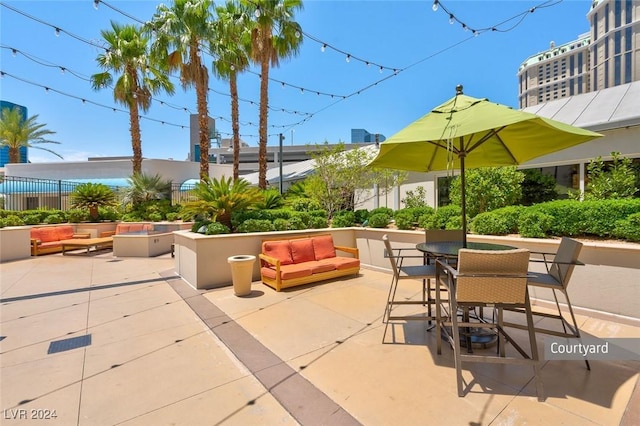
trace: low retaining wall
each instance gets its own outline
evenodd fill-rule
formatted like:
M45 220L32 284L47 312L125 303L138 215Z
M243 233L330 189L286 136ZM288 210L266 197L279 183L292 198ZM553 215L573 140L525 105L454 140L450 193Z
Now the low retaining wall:
M330 229L316 230L207 236L184 231L174 233L176 248L175 270L180 276L198 290L231 285L231 272L226 260L229 256L244 254L258 255L261 241L266 238L304 234L331 233L337 245L356 246L359 250L361 266L390 273L389 259L384 257L384 247L381 239L384 234L388 234L394 247L413 247L424 240L424 233L420 231L404 231L385 229L359 228ZM587 265L575 267L569 290L573 306L636 319L640 319L640 314L636 306L640 296L640 244L585 242L579 260ZM555 252L560 240L468 235L469 241L490 242L528 249L532 251ZM552 301L552 295L548 292L532 288L531 296L542 301ZM260 278L258 262L254 265L253 280L257 282Z

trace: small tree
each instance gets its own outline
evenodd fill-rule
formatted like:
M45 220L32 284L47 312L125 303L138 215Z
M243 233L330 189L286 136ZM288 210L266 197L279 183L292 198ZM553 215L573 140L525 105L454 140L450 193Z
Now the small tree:
M604 163L601 157L591 161L587 168L589 180L584 196L584 200L595 200L625 198L632 198L638 191L636 184L637 177L630 158L620 158L620 152L611 152L612 162L609 166Z
M418 186L413 190L406 190L405 198L400 201L405 205L405 208L413 208L424 207L428 206L426 199L427 193L426 189L422 186Z
M400 183L406 174L402 174L388 169L375 169L367 166L376 154L372 151L360 149L345 150L343 142L331 148L327 146L311 155L315 162L314 174L307 179L306 184L307 191L322 207L331 218L334 212L341 210L354 210L354 206L366 200L370 196L370 188L377 184L384 184L383 191Z
M521 185L524 179L524 174L516 169L516 167L512 166L510 167L480 168L467 170L466 175L466 212L468 218L472 218L480 213L515 204L520 201L522 194L522 189ZM460 178L458 177L452 181L450 193L450 198L453 204L461 206L461 185Z
M114 192L106 185L98 183L85 183L77 186L70 194L70 201L73 208L85 208L89 210L89 217L94 221L98 219L98 208L101 207L116 206L116 198Z

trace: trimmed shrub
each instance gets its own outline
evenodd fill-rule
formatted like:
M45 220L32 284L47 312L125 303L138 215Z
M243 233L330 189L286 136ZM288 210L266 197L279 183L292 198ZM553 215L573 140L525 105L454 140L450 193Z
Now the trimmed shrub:
M61 216L63 215L55 214L51 214L45 218L44 223L49 224L59 224L67 221Z
M292 230L299 230L308 229L309 227L308 223L304 221L302 217L296 215L296 216L291 217L288 222L289 222L289 229ZM311 221L310 219L309 222Z
M618 238L626 239L630 241L640 241L640 213L636 213L629 215L626 219L622 219L615 222L615 227L613 233L614 236Z
M278 231L284 231L289 230L289 221L286 219L278 218L273 221L273 225L275 230Z
M180 214L176 212L171 212L166 214L166 220L171 221L173 221L172 222L180 219Z
M518 223L519 232L522 237L535 238L545 238L553 222L553 217L551 216L537 211L527 210L521 214Z
M191 232L202 233L206 233L206 229L208 225L212 223L212 221L210 220L197 220L199 221L195 221L191 228Z
M241 233L260 232L267 232L275 230L273 224L271 221L263 219L249 219L244 222L238 226L237 231Z
M507 235L510 231L506 216L502 215L496 209L496 211L481 213L472 220L470 224L470 229L474 234L489 235Z
M552 216L553 221L549 230L549 234L557 236L572 236L579 235L583 232L585 220L582 207L580 202L576 200L557 200L551 202L539 204L533 206L529 208L535 211Z
M87 211L79 209L72 209L67 212L68 217L68 221L71 223L79 223L88 220L89 216Z
M324 217L312 216L310 219L308 226L309 229L317 229L326 228L329 226L328 221L329 220Z
M448 205L446 206L440 207L435 211L434 218L434 229L460 229L462 220L461 219L462 212L460 207L456 205ZM451 228L446 226L454 226L455 223L458 223L457 227Z
M205 226L205 234L208 235L228 234L231 232L229 228L225 225L221 223L217 222L213 222Z
M386 228L390 221L391 216L385 213L374 213L369 217L368 221L368 225L373 228Z
M370 214L368 210L366 209L357 209L359 210L355 210L355 219L356 223L362 224L363 223L367 220Z
M22 219L16 215L8 215L0 220L0 228L10 226L20 226L24 225L24 223Z
M434 229L436 228L435 219L435 209L433 212L424 214L419 217L418 222L419 227L426 229Z
M413 216L414 222L418 222L420 218L421 217L427 214L434 214L436 210L429 206L422 206L420 207L416 207L404 209L405 210L411 212Z
M333 217L331 227L334 228L347 227L351 227L355 225L355 212L346 210L342 211L336 213Z
M151 213L148 215L148 219L153 222L159 222L163 220L163 218L162 214L158 212L153 212L155 213Z
M38 214L27 214L22 217L24 224L29 225L36 225L42 223L40 219L40 215Z
M401 230L408 230L413 229L414 217L412 212L406 210L399 210L394 214L395 223L396 227Z
M370 217L375 214L377 214L381 213L385 214L389 217L393 217L393 213L394 213L393 209L385 207L379 207L370 211L369 216Z

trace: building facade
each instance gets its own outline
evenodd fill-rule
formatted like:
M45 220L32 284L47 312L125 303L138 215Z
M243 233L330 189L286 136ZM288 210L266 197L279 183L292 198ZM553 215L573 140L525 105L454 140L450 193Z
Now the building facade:
M549 49L531 56L522 63L518 71L519 95L519 107L525 108L562 98L604 89L640 80L640 56L637 52L640 48L640 2L632 0L595 0L587 16L590 26L590 31L579 36L577 40L560 45L551 42Z
M351 143L379 143L384 141L387 139L384 135L377 133L373 134L364 129L351 129Z

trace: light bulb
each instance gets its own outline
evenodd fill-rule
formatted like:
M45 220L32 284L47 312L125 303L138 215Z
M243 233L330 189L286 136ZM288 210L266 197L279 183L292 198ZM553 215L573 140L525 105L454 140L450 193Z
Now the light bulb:
M454 24L454 16L451 14L450 13L449 22L450 24Z
M254 13L255 17L258 18L261 16L261 12L260 7L257 7Z
M12 49L12 56L15 57L16 57L17 53L17 50L16 49Z
M230 67L231 71L235 71L235 66L232 64Z
M438 0L434 0L433 7L432 5L432 9L435 13L438 10L439 4Z
M56 27L55 30L55 36L58 37L59 37L60 33L60 29Z
M380 73L383 73L383 67L381 66L379 70Z
M476 37L479 35L478 31L474 30L473 31L473 36Z
M98 5L99 7L100 0L94 0L94 6L93 4L94 9L98 10Z
M300 38L301 34L300 32L296 30L295 32L295 36L296 38Z
M321 52L322 52L324 53L326 49L327 45L325 44L323 44L321 48Z
M346 62L349 63L350 61L351 56L349 55L347 55L346 58Z
M65 68L63 67L60 68L62 74L66 73L65 72Z

